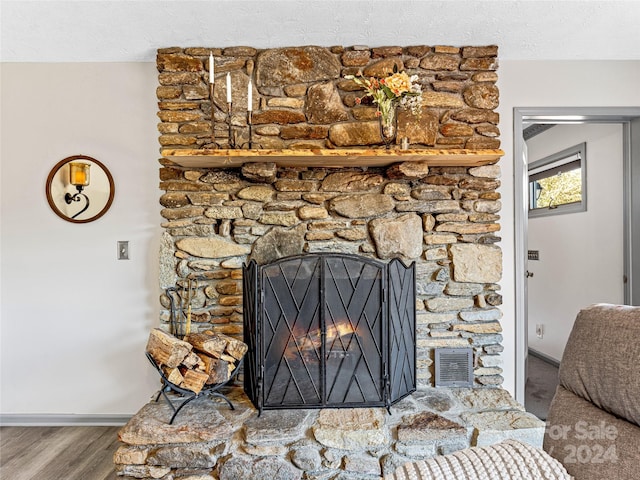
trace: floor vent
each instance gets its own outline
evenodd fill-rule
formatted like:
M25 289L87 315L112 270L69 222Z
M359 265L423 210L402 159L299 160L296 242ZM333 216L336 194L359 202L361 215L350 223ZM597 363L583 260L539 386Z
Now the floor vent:
M435 387L473 387L473 348L435 348Z

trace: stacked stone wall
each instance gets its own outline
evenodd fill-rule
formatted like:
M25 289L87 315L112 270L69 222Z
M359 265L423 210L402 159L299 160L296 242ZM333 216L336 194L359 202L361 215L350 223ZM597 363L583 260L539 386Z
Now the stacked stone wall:
M501 251L499 247L500 166L430 168L419 162L398 163L386 168L349 167L339 168L278 168L274 163L247 163L241 168L201 169L181 167L161 158L160 183L164 234L161 247L160 286L184 288L189 278L198 282L192 300L192 328L242 336L242 264L252 258L261 263L305 252L337 252L358 254L385 261L395 257L417 264L417 349L418 386L432 385L434 347L473 347L476 386L496 386L502 384L500 306ZM342 76L362 70L366 75L381 75L395 64L411 73L418 72L425 91L423 111L419 118L400 115L400 134L423 146L481 148L498 148L497 130L496 47L438 47L334 48L307 47L258 51L247 47L211 49L216 57L216 74L232 73L234 92L244 92L245 99L233 97L235 105L246 105L246 83L250 72L256 83L254 118L258 143L267 148L291 148L375 145L380 143L374 107L354 103L361 94ZM160 141L163 147L197 148L211 146L211 112L205 68L210 49L169 49L158 52ZM224 89L215 90L216 142L224 138ZM161 320L168 329L170 299L163 294ZM234 122L242 136L244 115L234 114Z
M417 76L423 91L422 112L417 118L409 112L400 111L398 122L398 139L407 136L412 145L442 148L493 149L500 147L497 109L499 98L497 85L497 46L476 47L424 46L371 48L362 46L329 48L308 46L263 50L248 47L212 48L167 48L158 50L157 63L160 84L158 88L160 145L169 148L202 148L212 146L211 113L213 107L216 142L224 146L228 140L226 74L231 77L233 134L239 146L248 140L247 115L248 82L253 78L253 142L263 148L323 148L377 145L381 143L375 108L360 86L344 76L362 74L369 77L384 77L397 69ZM215 56L215 86L213 103L210 98L208 63L210 52Z
M263 169L273 172L273 179L262 183L256 180L255 167L209 171L168 166L161 169L163 195L160 200L165 230L161 261L163 287L184 285L188 278L198 280L198 288L192 302L192 328L207 329L234 335L242 334L242 264L252 258L261 263L306 252L336 252L358 254L383 260L396 257L417 263L418 380L425 385L430 383L433 347L474 347L477 361L476 378L480 384L501 384L498 354L501 350L500 303L499 285L501 266L501 250L496 246L500 203L495 189L499 183L499 166L433 168L421 178L390 178L395 169L330 169L278 168L268 163ZM169 307L168 299L163 296L163 306ZM168 312L164 312L162 320L168 321Z

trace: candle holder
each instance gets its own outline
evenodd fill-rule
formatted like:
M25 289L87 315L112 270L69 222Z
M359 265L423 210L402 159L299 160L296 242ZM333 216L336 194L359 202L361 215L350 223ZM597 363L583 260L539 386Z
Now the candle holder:
M252 132L252 111L247 111L247 115L248 135L249 133L248 141L243 143L240 147L244 149L244 148L253 149ZM262 146L258 146L259 149Z
M214 95L215 83L209 83L209 91L211 107L210 121L211 123L211 142L217 149L221 148L220 143L216 142L215 135L215 110Z
M234 149L237 148L236 145L235 139L233 135L232 126L232 102L227 102L228 109L227 110L228 135L228 144L230 149Z

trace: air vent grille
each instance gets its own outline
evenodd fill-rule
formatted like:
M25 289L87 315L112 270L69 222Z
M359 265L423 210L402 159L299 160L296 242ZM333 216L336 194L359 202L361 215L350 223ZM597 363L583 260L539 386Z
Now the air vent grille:
M435 351L435 368L436 372L435 387L473 387L473 348L437 348Z

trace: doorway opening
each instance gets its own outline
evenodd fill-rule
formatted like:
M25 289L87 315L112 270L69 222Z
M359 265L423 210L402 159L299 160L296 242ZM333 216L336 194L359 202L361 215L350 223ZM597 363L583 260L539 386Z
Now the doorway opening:
M624 279L623 295L625 304L639 305L640 301L640 281L632 282L640 277L640 203L640 153L640 107L614 107L608 108L598 107L564 108L554 107L552 108L514 108L514 165L515 241L516 333L516 397L521 403L525 403L525 391L529 346L529 322L527 317L528 289L528 272L529 188L529 160L523 131L528 127L541 132L554 125L573 124L620 124L622 129L623 199L623 242L622 267Z

